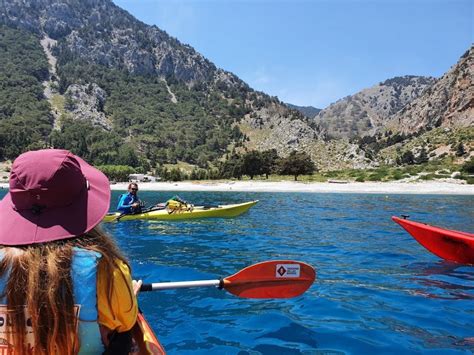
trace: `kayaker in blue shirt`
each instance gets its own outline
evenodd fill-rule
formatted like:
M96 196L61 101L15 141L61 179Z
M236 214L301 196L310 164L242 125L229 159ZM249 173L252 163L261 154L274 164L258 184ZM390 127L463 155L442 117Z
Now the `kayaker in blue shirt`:
M141 212L141 206L140 201L137 195L138 189L138 185L135 183L130 183L128 187L128 193L121 195L119 202L117 206L117 210L123 214L133 214Z

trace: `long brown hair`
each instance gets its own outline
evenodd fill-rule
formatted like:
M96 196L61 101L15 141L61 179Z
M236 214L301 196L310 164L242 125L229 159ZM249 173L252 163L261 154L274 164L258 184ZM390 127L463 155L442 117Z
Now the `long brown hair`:
M73 246L98 252L102 255L101 262L109 275L116 266L115 262L118 258L129 265L113 240L100 229L96 227L84 235L70 239L26 246L12 247L0 246L5 255L0 263L0 279L10 270L10 275L1 296L6 297L8 314L11 320L12 332L8 334L8 342L13 345L15 354L32 354L32 349L27 349L26 338L26 323L30 321L25 318L25 306L29 314L35 340L34 354L76 354L79 350L80 346L76 331L77 321L74 310L74 293L71 275L71 264L73 253ZM111 278L107 278L108 300L110 305L113 284Z

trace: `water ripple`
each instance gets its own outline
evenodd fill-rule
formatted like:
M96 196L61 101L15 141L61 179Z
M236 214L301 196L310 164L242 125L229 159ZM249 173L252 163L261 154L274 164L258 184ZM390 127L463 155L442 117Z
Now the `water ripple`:
M283 193L190 193L180 193L183 198L195 202L224 204L259 199L260 203L244 215L237 218L178 222L151 222L139 221L106 225L107 230L114 235L130 257L136 276L151 281L210 279L227 276L252 263L270 259L296 259L308 262L317 268L318 281L302 296L287 300L255 300L241 299L216 289L175 290L140 295L141 306L170 354L341 354L404 353L466 354L474 351L474 306L474 268L446 262L429 253L390 219L390 215L410 214L412 219L460 230L474 231L473 198L464 196L371 195ZM146 192L142 196L149 201L165 200L170 194Z

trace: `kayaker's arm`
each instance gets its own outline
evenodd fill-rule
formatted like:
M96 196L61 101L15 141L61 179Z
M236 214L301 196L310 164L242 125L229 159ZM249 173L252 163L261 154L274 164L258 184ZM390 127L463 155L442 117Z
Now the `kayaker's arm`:
M117 210L120 211L131 208L131 205L132 204L127 201L129 197L128 196L127 194L123 194L120 198L120 199L117 206ZM130 201L131 202L131 198Z
M138 208L140 205L140 200L137 199L134 203L134 198L127 194L123 194L121 197L117 206L117 210L121 212L130 213L134 209Z
M126 194L124 194L120 199L119 203L118 204L117 209L126 208L131 208L132 206L132 202L133 200Z

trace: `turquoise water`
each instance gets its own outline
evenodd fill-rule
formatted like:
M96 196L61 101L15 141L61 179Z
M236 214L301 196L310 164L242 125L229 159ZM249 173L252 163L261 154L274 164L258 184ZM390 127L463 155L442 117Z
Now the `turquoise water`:
M317 269L317 281L303 296L286 300L255 300L243 299L213 288L149 292L140 294L140 306L168 352L174 354L393 354L471 354L474 350L474 267L464 266L443 261L428 252L400 227L389 219L391 215L410 214L410 219L474 233L474 196L385 195L277 193L181 192L180 197L198 204L226 204L259 199L259 203L247 213L234 219L218 219L182 222L154 222L136 221L108 224L105 229L113 235L131 260L135 277L148 282L211 279L227 276L250 264L270 259L294 259L309 263ZM141 192L141 198L149 202L164 201L174 193ZM115 192L112 199L115 203L119 194Z

